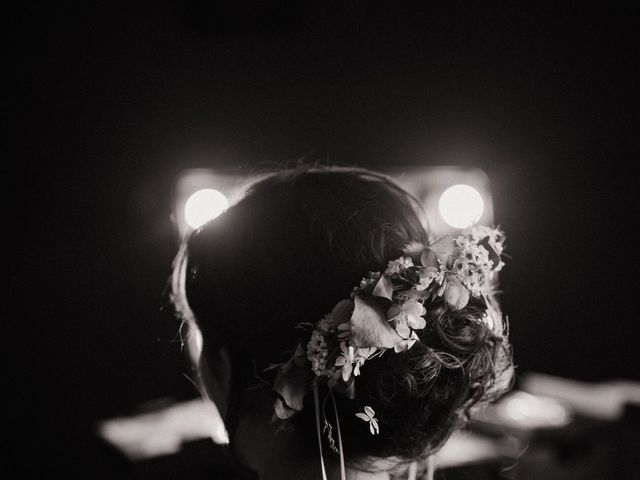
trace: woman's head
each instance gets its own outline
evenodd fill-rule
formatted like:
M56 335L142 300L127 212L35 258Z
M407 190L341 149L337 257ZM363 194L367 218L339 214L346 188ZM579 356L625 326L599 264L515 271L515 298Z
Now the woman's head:
M191 235L177 260L173 297L182 313L190 312L203 337L205 361L224 346L232 361L232 385L239 390L259 384L256 376L269 377L263 370L271 364L286 361L295 346L309 341L309 331L295 327L302 323L317 323L341 300L346 298L367 272L384 270L389 261L400 256L408 242L428 243L428 236L420 219L416 202L403 190L382 175L362 169L319 167L305 167L276 173L255 184L241 201ZM418 333L420 340L405 352L378 357L367 362L358 380L357 404L376 405L382 433L371 436L355 415L360 409L353 400L336 394L344 444L351 463L362 463L368 458L395 458L408 461L435 451L465 416L470 406L483 397L510 363L507 339L481 321L487 308L486 300L473 298L464 309L454 311L440 298L426 304L426 327ZM313 399L307 396L303 410L288 422L301 439L315 440Z

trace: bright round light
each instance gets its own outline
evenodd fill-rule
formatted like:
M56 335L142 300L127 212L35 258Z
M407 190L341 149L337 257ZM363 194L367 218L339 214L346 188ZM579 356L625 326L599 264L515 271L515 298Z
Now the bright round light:
M194 229L199 227L208 221L216 217L229 207L229 203L226 197L219 191L212 189L201 189L192 194L187 201L185 205L185 218L189 226Z
M476 189L468 185L463 184L459 184L450 187L445 190L441 196L439 202L439 210L442 217L446 223L455 228L465 228L477 222L481 216L484 210L484 202L482 197Z

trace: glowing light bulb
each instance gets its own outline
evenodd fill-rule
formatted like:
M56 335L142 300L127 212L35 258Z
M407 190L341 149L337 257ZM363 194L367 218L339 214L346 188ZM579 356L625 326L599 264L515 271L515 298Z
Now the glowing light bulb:
M184 211L186 221L191 228L198 228L210 220L216 217L229 207L229 203L225 195L214 189L207 188L199 190L192 194L186 202Z
M458 184L447 188L442 194L439 200L439 210L442 217L447 224L455 228L464 228L472 225L479 220L484 210L484 202L482 197L476 189L468 185L462 184Z

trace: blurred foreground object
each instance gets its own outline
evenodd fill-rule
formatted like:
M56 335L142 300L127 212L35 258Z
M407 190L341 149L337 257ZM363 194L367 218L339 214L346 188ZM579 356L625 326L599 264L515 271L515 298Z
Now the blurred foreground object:
M217 409L213 403L199 399L179 403L159 410L141 414L114 418L103 421L98 425L98 435L133 461L137 461L155 457L175 454L179 452L185 443L203 439L211 439L217 444L228 444L227 434Z
M435 456L436 470L435 480L490 480L494 479L543 480L635 480L640 469L640 408L638 383L623 381L592 384L535 373L522 376L521 386L494 403L475 409L467 428L455 432ZM104 420L98 424L98 436L128 459L130 470L137 479L182 478L191 469L187 476L193 479L235 478L235 466L226 446L228 438L215 405L198 398L131 415Z
M565 480L636 479L640 470L640 383L626 380L597 383L582 382L538 373L526 373L519 380L517 388L494 403L477 408L472 413L469 429L481 439L492 439L496 455L491 478Z
M554 399L549 397L534 395L521 391L512 391L499 401L488 407L477 409L473 415L473 420L477 423L481 423L485 425L491 425L502 431L509 432L528 432L540 429L561 428L566 426L573 420L573 410Z
M585 416L605 420L616 420L622 417L626 405L633 405L640 406L640 382L625 380L618 380L595 384L562 378L540 373L530 373L522 377L521 388L531 394L552 397L568 405L578 413Z

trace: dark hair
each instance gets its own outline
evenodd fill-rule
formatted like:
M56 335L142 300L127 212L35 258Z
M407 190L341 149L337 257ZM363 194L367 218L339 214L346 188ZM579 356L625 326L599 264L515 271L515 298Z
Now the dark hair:
M180 312L192 312L209 353L224 345L230 351L235 372L234 383L241 388L251 387L267 365L285 360L297 343L307 342L309 333L295 327L302 322L316 322L325 316L337 302L348 297L353 287L370 271L384 270L388 261L401 256L403 247L411 241L428 242L428 236L418 214L419 206L410 195L385 176L365 169L308 166L275 173L254 184L243 199L190 236L177 258L174 288L174 301ZM380 435L370 436L354 413L362 407L341 395L336 395L345 451L351 464L370 457L395 458L400 462L413 460L436 451L467 415L470 407L478 401L501 393L509 386L511 358L505 331L489 328L482 318L487 310L486 300L473 298L465 308L455 312L439 299L425 304L427 328L418 332L421 340L404 353L383 356L368 361L358 380L358 404L375 405L381 429ZM302 436L314 440L313 401L306 397L304 410L293 418L293 427L309 433Z

